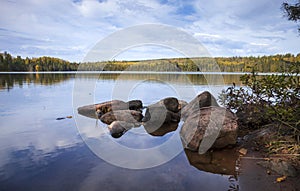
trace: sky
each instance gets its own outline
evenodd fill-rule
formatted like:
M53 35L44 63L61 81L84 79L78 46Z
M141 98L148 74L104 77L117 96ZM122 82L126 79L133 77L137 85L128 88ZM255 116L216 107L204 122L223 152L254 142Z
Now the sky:
M282 0L191 0L187 1L181 0L21 0L0 0L0 52L6 51L15 56L29 57L50 56L61 58L66 60L79 62L83 60L85 56L99 41L120 30L133 26L152 23L172 26L184 31L198 40L208 51L212 57L225 56L251 56L292 53L296 54L300 53L300 35L297 30L297 24L286 19L281 8ZM123 60L148 59L167 57L181 57L180 53L166 48L154 46L142 46L129 49L115 58Z

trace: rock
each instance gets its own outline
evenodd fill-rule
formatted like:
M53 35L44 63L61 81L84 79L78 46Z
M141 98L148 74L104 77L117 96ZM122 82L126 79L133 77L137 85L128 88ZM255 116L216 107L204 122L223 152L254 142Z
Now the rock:
M142 107L142 102L139 100L132 100L128 102L126 102L119 100L111 100L113 101L109 101L101 103L84 106L78 108L78 112L79 114L87 117L94 118L98 119L99 118L106 113L111 112L109 111L124 110L129 110L127 109L133 110L140 111L143 106Z
M201 108L204 107L215 106L219 106L215 98L208 92L206 91L200 94L190 102L182 109L181 114L181 118L184 120L190 115L196 112Z
M209 152L207 152L204 154L199 154L196 152L191 151L187 149L184 149L186 155L191 165L202 171L208 172L216 174L229 175L237 175L236 164L236 162L238 158L237 152L233 149L229 149L217 150Z
M202 153L206 152L210 148L222 148L236 143L237 135L237 128L238 128L236 116L230 111L220 107L211 106L209 107L205 107L195 111L194 113L189 115L182 127L180 133L181 139L185 148L195 151L199 149L200 142L201 144L201 148L198 152Z
M177 113L179 110L179 103L177 98L171 97L167 97L169 98L165 98L158 102L158 104L163 105L165 106L167 110Z
M285 161L283 161L279 159L272 159L274 160L267 161L263 161L257 162L257 164L269 169L281 175L293 177L295 177L297 176L297 172L294 166L291 164Z
M135 124L126 122L124 121L113 121L108 127L109 130L112 137L117 138L121 137L125 132L129 130L135 126Z
M178 127L178 123L173 123L163 124L161 127L157 128L157 126L154 126L147 123L145 123L144 126L145 129L150 135L155 136L162 136L170 132L175 131Z
M128 123L137 123L141 122L141 121L143 117L142 113L138 111L132 110L116 110L118 111L113 111L106 113L100 117L100 119L103 123L107 124L111 124L114 121L124 121Z
M158 104L156 104L148 107L145 113L145 117L143 118L143 122L147 125L156 127L157 129L161 127L164 124L174 123L178 123L180 120L180 114L167 110L165 107Z
M132 100L126 103L128 103L129 110L133 110L140 111L143 107L143 105L141 100Z
M179 105L178 106L178 110L180 111L187 105L189 104L185 101L183 100L178 100Z
M98 116L96 112L96 105L92 104L94 105L89 105L80 107L76 110L79 112L77 113L86 117L98 119Z

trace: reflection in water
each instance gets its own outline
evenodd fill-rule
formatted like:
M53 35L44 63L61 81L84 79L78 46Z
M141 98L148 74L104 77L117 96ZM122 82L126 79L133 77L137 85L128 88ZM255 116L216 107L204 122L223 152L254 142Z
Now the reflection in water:
M191 166L192 162L201 163L197 153L182 152L172 160L160 166L148 169L134 170L113 166L94 155L84 143L79 134L74 119L56 120L57 117L72 115L72 95L74 74L13 74L9 75L0 74L1 85L0 89L7 89L11 91L0 91L0 122L1 126L0 137L0 190L131 190L200 190L228 190L231 184L228 174L232 174L229 167L233 163L216 158L220 162L228 165L228 170L213 172L225 175L206 173L211 170L196 165L197 169ZM113 139L126 146L131 143L136 149L154 147L161 144L178 130L181 124L171 124L148 134L146 129L142 127L130 129L125 135L118 139ZM90 78L100 78L102 87L111 87L118 75L86 75ZM100 126L90 125L83 134L91 140L103 137L99 130ZM196 84L196 88L202 90L203 86L200 78L196 75L188 77ZM109 95L102 91L97 101L110 100ZM182 76L168 76L176 84L181 84ZM142 79L142 75L128 75L128 80ZM143 102L150 103L157 101L150 98L150 93ZM158 88L157 97L161 98L164 92ZM151 85L162 86L153 80ZM91 124L95 124L95 119L91 119ZM219 168L226 168L221 164ZM158 76L152 75L152 79Z
M167 124L163 124L160 128L154 127L156 126L146 125L145 123L144 127L145 129L150 135L155 136L163 136L168 133L171 132L176 131L178 127L178 123L169 123Z
M74 77L74 75L70 74L57 73L53 74L38 73L22 74L18 74L15 73L11 74L0 74L0 90L3 89L7 89L7 90L11 89L15 86L19 86L22 89L23 85L34 84L47 85L51 85L62 82L62 81L67 80Z
M186 149L184 149L186 155L191 165L202 171L209 172L216 174L229 175L237 176L237 168L236 170L237 165L236 162L238 158L238 153L237 155L236 149L227 149L221 150L209 151L204 154L201 154L201 155L196 152L191 151Z

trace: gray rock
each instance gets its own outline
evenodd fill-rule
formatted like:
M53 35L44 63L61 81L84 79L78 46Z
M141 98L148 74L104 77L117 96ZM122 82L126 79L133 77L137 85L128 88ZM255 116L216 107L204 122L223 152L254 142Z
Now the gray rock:
M156 126L158 130L163 124L174 123L178 123L180 120L180 115L179 113L175 113L166 109L165 107L158 104L156 104L148 107L146 111L145 116L143 119L143 123L144 121L146 125Z
M132 110L116 110L118 111L113 111L106 113L100 117L100 119L103 123L107 124L111 124L114 121L124 121L128 123L137 123L141 122L141 121L143 117L142 113L138 111Z
M198 111L199 111L200 108L204 107L215 106L219 106L216 100L213 96L213 95L206 91L200 94L190 102L181 110L181 118L184 120L190 115Z
M220 107L211 106L209 107L205 107L195 111L194 113L189 115L182 127L180 134L182 142L184 147L193 151L198 151L200 143L204 141L201 152L202 153L206 152L210 148L222 148L236 143L237 135L237 128L238 128L236 116L230 111Z

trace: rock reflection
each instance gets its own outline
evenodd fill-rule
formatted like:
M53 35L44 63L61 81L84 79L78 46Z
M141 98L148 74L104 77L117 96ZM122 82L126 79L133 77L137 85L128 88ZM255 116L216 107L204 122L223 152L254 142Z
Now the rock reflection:
M166 124L163 124L161 127L157 128L157 126L149 125L145 124L144 127L148 134L152 135L153 136L163 136L168 133L174 131L178 128L178 123L170 123Z
M237 176L237 170L236 170L238 155L236 151L236 149L225 149L221 150L209 151L204 154L201 154L201 155L196 152L191 151L187 149L184 149L186 155L191 165L202 171L208 172L216 174Z

